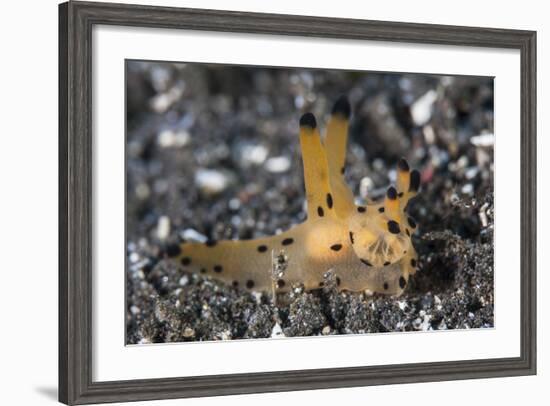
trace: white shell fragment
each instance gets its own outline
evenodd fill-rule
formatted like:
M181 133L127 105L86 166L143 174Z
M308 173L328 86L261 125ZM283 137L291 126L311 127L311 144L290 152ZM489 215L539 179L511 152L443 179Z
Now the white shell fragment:
M225 190L229 184L229 177L222 172L215 170L209 169L205 169L201 168L196 172L195 177L195 183L203 193L210 194L217 194Z
M160 216L157 225L157 237L161 240L165 240L168 236L170 232L170 220L168 216Z
M493 133L484 133L470 138L470 141L474 146L479 147L490 147L494 146L494 144L495 138Z
M275 323L275 324L273 327L271 335L271 338L284 338L285 336L284 332L283 332L281 327L279 323Z
M436 91L432 89L426 93L414 102L411 107L411 115L413 120L416 125L421 126L425 124L430 120L432 113L432 108L433 104L437 99L437 95Z
M183 230L180 234L181 238L186 241L190 241L195 242L204 243L208 240L206 236L191 228L190 228Z
M265 162L265 166L266 170L272 173L280 173L288 171L290 169L291 163L289 159L285 156L281 156L277 157L271 157Z
M164 129L158 134L157 138L157 142L159 146L163 148L180 147L184 147L189 143L191 138L188 132L184 130L180 130Z
M257 166L263 164L267 157L269 152L266 147L262 145L257 145L250 144L244 145L241 149L241 161L244 167Z

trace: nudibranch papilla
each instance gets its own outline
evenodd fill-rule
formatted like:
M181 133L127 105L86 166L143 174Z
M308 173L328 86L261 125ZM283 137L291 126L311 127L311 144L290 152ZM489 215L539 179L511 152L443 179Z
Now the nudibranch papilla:
M235 286L250 290L286 292L294 285L303 284L306 290L318 289L323 283L325 273L330 270L334 276L339 290L366 291L396 295L400 295L406 287L410 276L416 272L417 256L410 237L416 228L415 222L407 213L407 203L417 194L420 184L420 173L416 170L411 171L405 158L398 161L396 185L389 187L383 201L358 206L354 202L353 194L345 182L344 175L348 128L351 108L347 98L343 96L335 103L326 128L326 136L322 139L314 115L308 112L301 117L299 135L302 153L307 209L307 220L278 235L251 240L232 240L199 242L185 242L179 245L168 247L167 255L180 261L184 270L198 272ZM278 255L283 249L288 260L286 269L281 278L273 279L271 270L274 255Z

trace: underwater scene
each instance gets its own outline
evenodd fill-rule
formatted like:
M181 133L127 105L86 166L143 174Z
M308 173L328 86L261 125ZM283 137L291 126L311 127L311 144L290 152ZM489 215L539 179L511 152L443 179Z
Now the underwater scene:
M199 341L482 328L494 328L493 207L493 77L479 77L191 63L156 62L128 60L126 70L126 344Z

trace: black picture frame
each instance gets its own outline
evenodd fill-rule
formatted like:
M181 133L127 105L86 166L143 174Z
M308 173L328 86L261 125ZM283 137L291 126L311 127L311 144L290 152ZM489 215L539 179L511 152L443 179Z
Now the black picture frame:
M329 388L526 375L536 374L536 32L532 31L314 17L99 3L71 2L59 4L59 401L69 404L146 400ZM398 42L516 49L520 51L521 67L521 252L521 348L519 357L508 358L358 367L157 379L99 382L92 380L92 164L92 101L91 97L92 27L97 24L124 26L184 29Z

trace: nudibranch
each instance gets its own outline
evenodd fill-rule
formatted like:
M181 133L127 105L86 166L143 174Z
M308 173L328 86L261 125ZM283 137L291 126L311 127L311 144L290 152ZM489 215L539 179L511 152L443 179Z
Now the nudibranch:
M384 200L356 206L353 195L344 178L346 150L351 106L344 95L335 104L326 127L326 134L322 140L314 115L310 113L304 114L300 120L299 136L302 154L307 211L307 220L278 235L250 240L232 240L197 242L186 242L166 249L167 255L178 260L185 270L204 274L229 284L249 290L287 292L293 285L302 284L306 290L318 289L323 283L325 273L330 270L339 290L364 291L395 295L400 295L406 287L410 276L416 272L417 256L410 237L416 228L416 223L407 213L407 203L417 194L420 184L420 173L416 170L411 171L406 160L402 158L397 164L396 185L388 188ZM273 259L282 251L287 258L286 270L280 278L274 279L271 271Z

